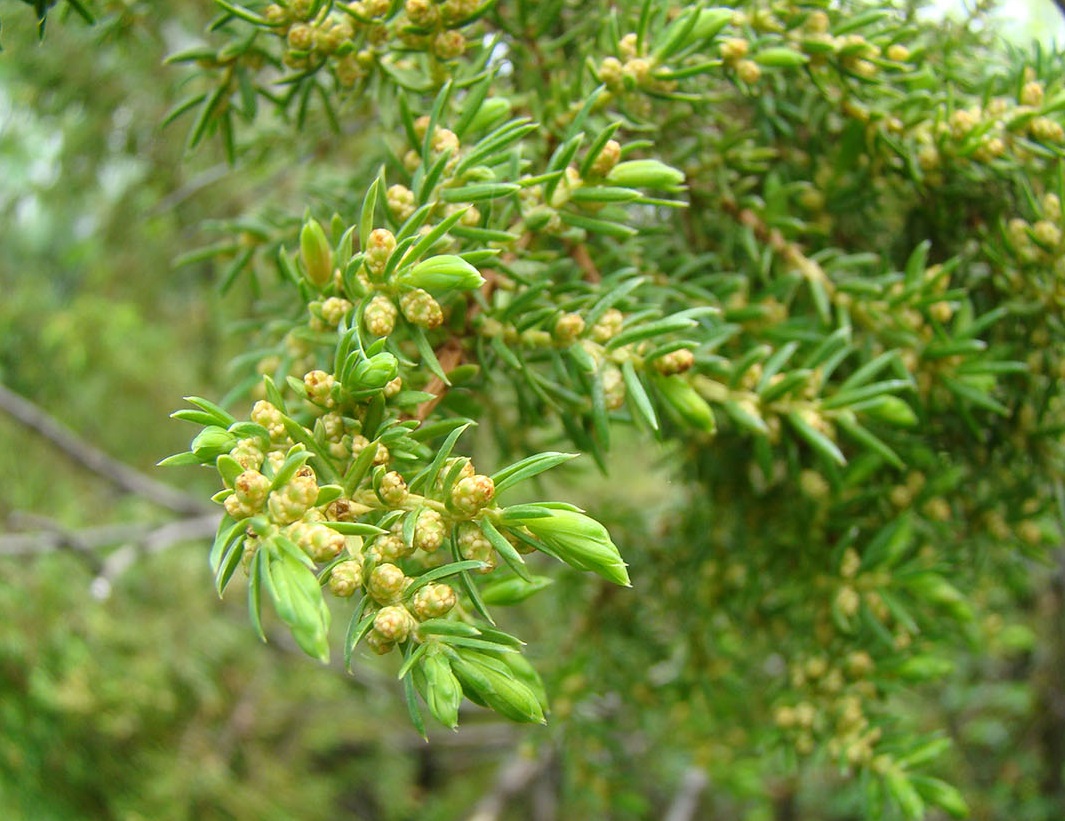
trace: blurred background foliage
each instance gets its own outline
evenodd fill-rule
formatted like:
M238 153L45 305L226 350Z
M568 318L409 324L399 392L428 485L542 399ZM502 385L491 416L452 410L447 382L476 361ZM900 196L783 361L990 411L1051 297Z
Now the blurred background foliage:
M473 714L454 737L439 734L429 748L406 725L387 665L363 660L357 679L312 664L278 633L265 650L249 630L239 594L222 603L211 599L203 544L191 541L164 551L138 553L116 573L101 555L72 550L0 556L0 817L16 819L319 819L444 819L465 817L507 786L495 778L501 759L520 763L532 743L555 752L538 760L554 789L504 811L512 818L538 817L560 798L571 817L659 818L681 788L694 748L709 760L728 755L730 739L682 738L687 716L708 696L675 672L691 660L661 657L671 632L707 630L697 609L626 618L632 600L571 574L513 618L534 648L563 648L555 657L532 659L545 674L558 722L528 731ZM0 383L28 398L86 440L142 470L187 444L188 430L166 419L182 392L217 397L227 388L227 362L242 349L234 321L256 311L258 289L243 282L221 297L216 271L206 263L175 267L172 260L205 242L204 220L231 217L305 187L342 185L313 160L338 150L358 163L359 135L310 130L293 138L260 121L255 160L232 172L215 144L186 157L184 128L159 126L181 91L161 67L166 55L195 40L213 9L207 2L170 2L164 19L148 1L107 2L98 26L52 19L39 46L32 13L5 2L0 81ZM1027 579L1001 578L983 592L990 612L1002 607L993 643L959 652L949 685L899 699L899 711L937 727L945 715L957 744L945 771L969 798L975 818L1045 821L1063 817L1060 722L1047 722L1038 679L1065 671L1060 578L1029 592ZM163 510L121 492L0 413L0 517L10 531L166 521ZM729 784L706 788L703 818L860 818L854 793L823 777L778 783L764 791L773 760L728 760ZM664 500L670 492L668 472L643 445L614 448L623 490L590 473L566 497L596 507L621 543L652 546L629 557L644 585L671 584L654 576L658 524L626 515L630 500ZM592 683L624 680L624 668L652 673L625 701L648 708L621 713L618 699ZM743 710L743 691L713 695L732 709ZM1033 19L1056 21L1048 1ZM1058 772L1046 756L1058 749Z

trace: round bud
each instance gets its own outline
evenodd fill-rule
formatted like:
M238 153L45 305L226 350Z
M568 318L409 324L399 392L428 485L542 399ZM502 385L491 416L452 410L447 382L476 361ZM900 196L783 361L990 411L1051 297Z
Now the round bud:
M415 616L420 620L443 617L456 605L457 597L453 588L446 584L428 584L417 591L412 598L412 604Z
M410 613L401 605L389 605L380 609L375 616L373 629L384 642L397 643L405 641L409 634L414 621Z
M384 563L376 566L371 573L368 583L368 589L371 596L380 603L387 604L398 600L409 581L401 569L396 564Z
M329 576L329 587L331 592L338 597L351 597L362 584L362 567L360 562L356 560L342 562L334 566Z

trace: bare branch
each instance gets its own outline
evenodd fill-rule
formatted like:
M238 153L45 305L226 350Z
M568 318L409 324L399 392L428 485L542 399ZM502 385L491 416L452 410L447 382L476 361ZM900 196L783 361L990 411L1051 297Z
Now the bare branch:
M518 751L502 764L492 789L482 797L469 817L469 821L498 821L509 799L527 789L543 771L547 763L547 757L531 758Z
M664 817L664 821L690 821L695 818L699 808L700 797L710 783L703 769L691 767L684 773L681 783L673 800Z
M212 509L207 503L152 478L107 454L85 441L37 405L0 384L0 409L22 424L38 433L78 463L120 488L180 514L203 514Z
M219 514L213 513L157 525L140 522L92 527L74 531L68 530L51 521L33 517L39 527L45 528L29 533L0 534L0 557L31 555L66 550L76 553L85 560L94 576L91 586L92 595L101 600L110 596L115 579L129 568L140 555L159 553L177 543L210 538L217 529ZM94 551L115 545L122 545L102 559Z

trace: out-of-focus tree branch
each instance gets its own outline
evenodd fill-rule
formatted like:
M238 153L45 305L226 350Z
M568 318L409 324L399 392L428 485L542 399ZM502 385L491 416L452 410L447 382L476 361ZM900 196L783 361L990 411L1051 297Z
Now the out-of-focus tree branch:
M690 821L697 816L701 796L709 784L709 780L704 771L696 767L690 767L684 774L673 800L664 817L664 821Z
M152 478L88 443L37 405L0 384L0 410L46 439L75 461L120 488L180 514L205 514L213 508L199 499Z
M532 758L520 751L516 752L502 764L492 788L483 796L470 815L470 821L497 821L501 816L509 799L527 789L543 771L548 761L546 756Z

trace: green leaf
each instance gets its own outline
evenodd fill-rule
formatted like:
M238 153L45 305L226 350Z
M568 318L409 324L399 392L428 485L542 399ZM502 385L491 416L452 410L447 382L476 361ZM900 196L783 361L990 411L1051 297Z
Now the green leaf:
M358 644L372 628L376 614L376 610L364 615L368 602L368 597L363 597L354 611L351 618L345 635L344 652L344 665L346 670L351 671L351 661L355 648Z
M494 484L497 495L514 485L571 460L577 458L578 454L555 452L550 451L533 455L510 465L496 472L491 478Z
M381 177L377 177L370 185L362 204L359 225L359 232L360 250L365 252L370 235L374 228L374 217Z
M655 432L659 430L659 422L652 403L646 390L635 369L631 360L626 359L622 364L621 370L626 388L626 396L635 406L639 414Z
M404 591L403 597L406 602L421 588L431 583L471 570L478 570L484 567L484 563L476 560L463 560L441 566L428 571L416 577Z
M842 466L846 464L846 459L839 447L826 435L816 428L799 412L792 412L787 414L788 421L798 434L818 453L829 461Z
M495 527L487 517L482 517L477 523L481 531L515 574L527 581L531 579L525 566L524 559L516 549Z
M422 738L427 740L427 732L418 703L413 681L409 674L403 680L403 685L405 702L412 725Z
M552 578L543 576L529 575L527 579L519 577L515 577L504 579L495 579L487 584L482 591L482 597L487 604L505 606L514 605L522 602L554 583Z
M433 460L427 468L412 479L409 485L410 491L414 493L421 492L423 488L432 488L435 484L441 470L446 460L450 457L459 438L474 423L467 420L450 432L438 450Z
M329 652L328 641L329 611L323 599L322 592L315 573L292 554L297 549L292 545L285 545L283 537L276 537L260 546L260 550L267 550L264 580L279 617L289 627L296 642L307 654L324 662L328 662Z
M261 600L262 580L264 572L264 554L262 550L256 550L249 565L249 576L248 599L249 615L252 625L261 641L266 642L267 640L262 624L261 611Z

